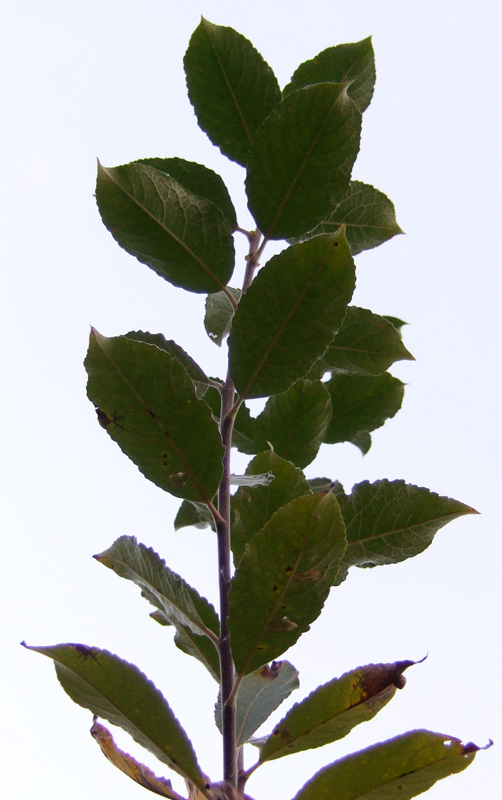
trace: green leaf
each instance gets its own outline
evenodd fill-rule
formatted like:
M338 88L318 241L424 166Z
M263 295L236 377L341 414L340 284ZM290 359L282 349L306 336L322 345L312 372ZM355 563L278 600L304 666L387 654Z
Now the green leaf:
M231 499L232 519L232 528L231 545L236 565L242 556L246 545L254 535L260 531L277 510L296 498L310 494L309 486L301 470L297 468L290 462L283 459L269 449L268 451L258 454L248 465L245 474L254 475L272 471L274 478L268 486L240 487Z
M362 455L366 455L369 451L371 447L372 441L371 437L369 433L365 431L361 432L350 440L350 443L355 445L361 451Z
M347 310L347 314L341 327L323 355L312 369L319 373L332 372L342 372L363 375L377 375L383 373L395 362L401 360L415 360L403 344L400 336L394 325L386 319L366 309L350 306Z
M340 494L344 495L344 490L342 484L338 481L332 481L331 479L323 477L308 479L307 482L312 493L318 493L332 491L336 496Z
M393 325L400 334L400 329L404 326L408 324L404 321L396 317L387 315L384 315L384 319L385 319Z
M79 644L68 643L47 647L28 647L54 660L57 676L63 688L73 701L113 724L121 727L137 742L151 752L162 762L204 791L206 781L198 763L190 740L161 693L136 666L104 650Z
M256 432L255 436L259 450L264 449L269 442L277 454L301 468L305 467L313 461L324 438L331 416L331 402L329 393L322 382L300 379L285 392L269 398L263 411L256 419Z
M471 743L465 745L459 740L452 737L424 730L412 731L345 757L322 769L297 793L294 800L346 800L408 800L428 790L436 781L465 769L473 760L478 747Z
M115 168L106 168L98 164L98 177L96 189L96 198L103 222L120 246L174 285L196 293L207 293L222 290L232 275L234 264L234 247L230 228L221 211L211 202L192 193L169 175L144 164L133 163Z
M422 552L430 545L437 531L447 523L466 514L477 514L474 509L456 500L441 496L427 489L408 484L401 480L381 480L371 484L366 481L355 485L347 498L338 497L347 531L347 548L344 558L344 567L354 566L369 567L401 562Z
M168 568L164 560L152 549L140 544L131 536L122 536L108 549L93 557L98 561L115 572L119 576L135 583L149 602L162 612L169 623L178 628L188 628L194 633L207 636L216 647L220 632L218 616L212 604L202 597L177 574Z
M269 520L261 531L249 542L237 567L230 590L228 627L230 632L232 651L238 676L249 674L276 657L293 645L319 615L333 583L345 548L344 525L337 500L331 492L325 495L310 495L298 498L279 509Z
M272 258L261 270L240 302L235 315L229 339L229 364L231 374L238 392L243 397L260 397L283 392L297 380L305 376L315 362L323 353L342 323L355 285L354 264L343 233L333 236L320 236L302 244L292 246Z
M206 298L204 324L206 332L211 340L220 347L230 330L232 324L235 308L232 304L226 293L222 291L211 294ZM228 287L228 291L232 294L236 301L239 302L241 294L241 290Z
M394 416L401 407L404 391L404 384L387 372L381 375L369 376L340 374L333 376L325 385L330 394L332 406L332 416L324 440L328 444L350 441L383 425L386 420Z
M260 763L308 749L320 747L344 737L357 725L373 718L394 696L396 689L404 686L405 680L402 673L416 662L411 661L403 661L390 664L372 664L355 669L317 688L306 698L293 706L283 719L277 724L265 743L260 754Z
M201 529L209 527L215 530L214 518L206 505L193 501L183 500L175 519L174 524L174 529L179 530L185 527L192 526Z
M169 158L155 158L141 159L133 163L145 164L168 174L186 189L193 194L206 199L218 208L222 213L233 232L237 227L236 212L227 188L221 177L212 170L203 165L175 157Z
M260 230L270 239L287 239L309 231L329 214L334 204L339 202L347 190L353 165L359 149L361 114L349 97L346 84L319 83L292 93L275 108L259 130L249 156L246 184L249 208Z
M371 102L376 78L374 55L371 38L368 38L356 43L343 44L328 48L320 53L314 58L305 62L298 67L293 76L290 83L284 88L283 95L287 96L292 92L310 84L326 82L341 83L349 83L348 94L362 113Z
M255 418L251 417L249 409L242 402L236 416L232 433L232 446L238 448L240 452L250 455L254 455L259 451L254 440L255 422ZM214 419L219 422L221 411L221 395L219 390L212 385L203 398L208 404L211 409Z
M85 364L88 375L87 394L97 408L98 419L111 437L147 478L164 490L185 499L209 502L213 497L221 480L223 448L218 428L205 401L197 397L191 378L177 359L158 347L124 337L106 338L93 329ZM198 437L192 436L195 429Z
M394 205L387 196L370 185L354 181L349 184L347 192L336 204L323 221L307 233L299 237L300 242L320 234L333 232L339 229L341 225L345 225L347 241L354 256L365 250L374 248L391 239L396 235L403 233L396 220Z
M216 26L203 18L192 36L184 60L189 98L193 106L200 126L207 134L212 142L220 148L223 154L242 165L246 166L249 149L253 143L256 132L274 107L281 100L281 92L273 72L263 58L248 40L230 27Z
M196 389L198 396L203 396L211 382L201 368L184 349L172 340L166 340L162 334L152 334L148 332L138 331L131 331L125 334L126 338L154 345L174 357L181 363L192 380Z
M299 687L298 672L289 661L281 661L264 666L259 670L245 677L240 684L236 699L236 743L238 748L250 740L253 734L288 696ZM215 720L218 728L222 733L221 700L219 696L215 709Z

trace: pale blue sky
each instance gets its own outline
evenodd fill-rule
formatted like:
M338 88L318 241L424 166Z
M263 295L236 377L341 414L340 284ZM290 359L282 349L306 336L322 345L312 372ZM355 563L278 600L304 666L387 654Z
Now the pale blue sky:
M207 531L171 530L178 502L144 480L99 427L85 393L84 359L90 323L109 336L140 328L175 338L211 374L222 374L225 356L202 333L202 298L173 288L120 249L101 224L93 198L96 157L109 167L147 156L179 156L211 165L229 184L242 226L248 225L240 168L222 157L197 126L185 89L181 57L202 14L213 22L234 27L249 38L272 66L283 86L299 63L330 45L373 37L377 67L376 95L364 118L362 147L353 176L376 186L395 202L398 221L407 234L358 257L357 304L408 320L404 341L417 360L396 365L391 371L408 384L402 411L374 435L374 447L364 459L352 445L325 448L307 472L339 478L347 488L364 479L401 478L470 504L483 513L447 525L424 555L398 566L357 572L329 598L327 611L287 657L300 669L301 688L290 701L301 699L316 685L363 663L430 657L409 672L408 684L382 713L341 742L263 767L248 786L252 797L290 800L313 771L346 753L413 728L424 727L482 744L502 741L500 718L500 466L500 155L501 5L497 2L371 0L245 3L143 0L88 0L84 4L6 0L0 57L3 80L2 168L3 318L4 522L2 703L3 779L10 797L59 800L114 796L134 800L145 792L107 764L88 732L92 715L73 704L59 688L51 663L17 645L79 641L107 648L138 664L164 693L196 745L202 767L216 779L220 777L219 735L211 720L215 686L201 667L172 647L170 633L148 620L149 607L135 589L90 558L127 532L155 548L185 578L215 600L214 541ZM493 747L461 775L441 782L427 795L433 800L465 800L500 797L499 754ZM119 744L143 759L140 748L118 733ZM161 775L164 769L146 755L145 760Z

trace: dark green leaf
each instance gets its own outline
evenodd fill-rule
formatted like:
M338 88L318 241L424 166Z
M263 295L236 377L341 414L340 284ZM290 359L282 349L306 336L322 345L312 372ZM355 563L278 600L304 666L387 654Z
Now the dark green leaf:
M478 747L471 743L465 745L459 740L452 737L424 730L415 730L345 757L322 769L297 793L294 800L348 800L409 800L426 791L438 780L461 771L472 762Z
M231 230L234 231L237 227L236 213L227 188L221 177L212 170L203 165L175 157L170 158L157 158L141 159L133 163L141 163L168 174L186 189L193 194L206 199L218 208L224 216Z
M328 48L320 53L314 58L301 64L294 73L290 83L283 89L283 95L287 96L293 91L304 87L310 84L326 82L341 83L349 83L348 90L349 95L361 112L365 111L372 98L376 76L373 49L370 36L368 38L356 43L343 44Z
M246 545L254 535L260 531L275 512L280 508L296 498L310 494L309 486L301 470L295 467L292 463L280 458L274 451L269 450L257 455L249 464L246 470L246 474L253 475L272 471L274 478L268 486L240 487L231 499L232 517L232 536L231 543L235 564L239 562Z
M331 402L329 393L322 382L300 379L285 392L274 396L268 400L264 410L256 419L256 432L255 436L259 450L265 449L268 442L272 445L275 452L283 458L290 461L300 468L304 468L313 461L324 438L331 416Z
M89 398L97 408L98 418L111 437L147 478L164 490L184 499L209 502L213 497L221 480L223 448L217 425L205 401L197 397L191 378L177 359L158 347L124 337L105 338L93 329L85 364L88 374L87 390ZM198 437L192 436L195 429Z
M446 524L462 515L477 513L474 509L460 502L437 494L427 489L408 484L401 480L392 481L381 480L371 484L366 481L354 486L351 494L345 498L339 498L347 531L347 548L344 559L344 567L356 565L362 567L399 563L420 553L430 545L437 531Z
M197 391L198 396L203 396L209 385L209 379L198 365L185 350L172 340L166 340L162 334L152 334L148 332L138 331L132 331L125 334L126 338L155 345L177 359L181 363L192 380Z
M259 670L245 677L240 684L236 700L236 743L238 747L245 744L270 715L299 685L298 672L289 661L281 661L264 666ZM222 732L221 707L221 701L219 696L215 711L215 719L218 729Z
M329 214L334 204L341 200L348 188L352 168L359 149L361 114L347 94L347 88L344 84L319 83L292 93L275 108L259 130L249 155L248 172L246 183L249 207L258 227L270 239L283 239L298 236L310 230Z
M401 407L404 391L404 384L387 372L381 375L371 376L338 374L334 376L325 384L331 396L332 416L324 441L330 444L350 441L383 425L386 420L394 416Z
M162 694L146 676L135 666L104 650L79 644L68 643L47 647L32 647L28 648L49 657L54 660L58 678L63 688L73 701L113 724L121 727L137 742L156 756L159 760L203 790L206 782L198 763L190 741Z
M317 688L306 698L293 706L283 719L277 724L265 743L260 754L260 763L304 750L319 747L344 737L357 725L373 718L394 696L396 689L404 686L405 680L402 673L416 662L403 661L390 664L372 664L355 669Z
M114 168L104 168L99 163L96 197L100 213L104 224L123 248L153 269L158 274L175 285L196 293L207 293L222 290L232 275L234 264L234 247L230 228L221 211L211 202L190 192L169 175L144 164L134 163Z
M323 353L342 323L355 285L354 264L343 234L332 236L320 236L302 244L292 246L270 260L262 269L241 300L237 309L229 338L229 357L230 371L238 392L245 397L260 397L283 392L298 379L304 377L314 363Z
M235 310L234 306L225 292L221 291L216 293L209 294L206 299L204 325L209 338L219 346L220 346L230 330ZM228 287L228 291L232 294L236 301L239 302L241 294L241 290Z
M341 225L345 225L347 241L354 256L363 251L376 247L397 235L403 233L396 220L394 206L387 196L370 185L353 180L344 196L334 207L321 223L298 239L302 241L322 233L329 233L338 230Z
M415 360L404 346L397 330L388 320L366 309L350 306L347 310L347 314L340 329L319 361L312 368L321 372L343 372L364 375L377 375L383 373L395 362L401 360Z
M214 518L206 505L193 501L183 500L175 519L174 524L175 531L184 527L191 526L202 529L209 527L215 530Z
M242 165L246 165L249 149L253 143L256 131L282 96L275 76L263 58L246 38L231 28L214 25L203 18L191 38L184 60L189 98L193 106L200 126L225 155Z
M109 548L102 553L94 556L100 563L112 570L121 577L134 582L142 590L142 594L158 609L162 612L168 621L177 628L188 628L195 634L208 636L215 646L220 633L219 621L214 607L178 575L167 567L164 560L152 549L138 543L134 537L122 536Z
M261 531L249 542L237 567L230 590L228 627L230 632L232 650L237 674L241 677L254 671L292 646L319 615L333 583L345 548L344 525L337 500L331 492L324 495L316 494L298 498L279 509L269 520Z

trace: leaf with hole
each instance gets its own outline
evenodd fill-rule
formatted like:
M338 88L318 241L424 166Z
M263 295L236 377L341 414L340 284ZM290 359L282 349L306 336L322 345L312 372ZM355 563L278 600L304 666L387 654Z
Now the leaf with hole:
M415 730L372 746L341 759L323 768L311 778L295 796L295 800L346 800L409 800L426 791L440 779L462 771L471 763L480 748L471 743L465 745L459 740L452 737L424 730Z
M345 549L344 525L337 500L331 492L324 495L316 494L297 498L275 512L259 533L250 540L238 565L230 588L228 625L237 676L243 677L283 653L296 642L320 613L334 581Z
M216 492L222 473L223 448L218 428L205 401L197 397L192 380L178 359L156 346L124 337L106 338L93 329L90 336L89 348L85 362L88 375L87 393L97 410L99 420L110 436L148 479L164 490L184 499L210 502ZM192 431L197 430L198 436L194 438Z

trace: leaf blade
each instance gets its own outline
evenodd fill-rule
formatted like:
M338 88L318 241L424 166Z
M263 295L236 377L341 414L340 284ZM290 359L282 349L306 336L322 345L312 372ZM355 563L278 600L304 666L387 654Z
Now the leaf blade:
M287 660L266 665L256 672L246 676L240 684L236 699L236 743L238 747L244 745L261 725L280 704L299 686L298 671ZM215 719L218 729L222 732L221 709L221 699L219 696L215 709Z
M88 375L87 394L98 410L98 418L110 436L148 479L164 490L184 499L209 502L216 492L222 473L221 461L223 448L217 426L206 403L197 396L191 379L177 358L155 346L123 337L106 338L92 328L85 364ZM200 438L194 439L190 432L198 428Z
M242 298L236 311L228 342L230 371L240 397L260 397L283 392L298 379L304 377L317 359L323 353L342 323L355 285L355 272L353 260L343 234L333 236L325 235L291 247L271 259L259 273L249 289Z
M246 186L249 208L260 230L270 239L289 239L310 230L327 216L333 205L341 199L348 188L351 172L359 147L361 114L348 95L346 84L319 83L299 90L286 97L271 113L259 130L249 156Z
M98 176L96 188L96 198L102 221L120 246L174 285L196 293L204 293L222 290L232 275L234 263L234 247L230 228L221 211L211 202L190 192L169 175L139 162L108 169L98 163Z
M391 664L370 664L350 671L313 690L305 699L296 703L274 729L261 750L259 763L309 749L320 747L344 737L357 725L373 718L393 697L397 688L401 688L404 684L403 672L416 662L404 661Z
M329 592L330 581L334 581L345 547L344 526L337 500L332 493L300 497L279 509L257 535L249 542L237 567L230 590L228 627L230 632L232 651L238 676L245 676L278 656L295 643L320 613Z
M105 650L78 644L69 643L46 647L27 647L54 660L58 678L63 688L73 701L129 733L133 739L154 754L159 760L203 790L206 782L198 763L190 740L162 694L146 676L134 665Z
M192 36L184 60L189 98L195 110L199 125L227 157L244 166L256 132L275 105L281 100L281 94L277 81L271 69L263 58L248 40L230 27L218 26L203 18Z
M331 800L335 795L338 800L376 800L382 798L408 800L428 790L438 780L461 771L470 764L479 748L471 744L465 745L458 739L424 730L415 730L370 747L341 759L322 769L297 793L294 800Z

